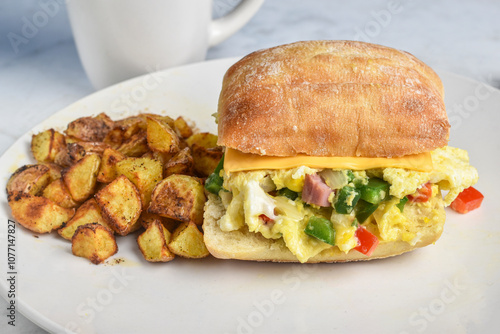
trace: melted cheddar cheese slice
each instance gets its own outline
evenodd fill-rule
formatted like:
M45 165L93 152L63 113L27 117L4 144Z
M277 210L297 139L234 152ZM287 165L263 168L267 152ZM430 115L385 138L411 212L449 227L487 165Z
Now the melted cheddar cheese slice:
M233 149L227 148L225 154L224 167L225 173L244 171L270 169L287 169L305 166L312 168L323 168L340 169L363 170L378 168L400 168L424 172L429 172L433 170L432 158L430 152L423 153L401 157L389 158L346 157L330 157L299 155L290 157L262 156L255 154L241 152Z

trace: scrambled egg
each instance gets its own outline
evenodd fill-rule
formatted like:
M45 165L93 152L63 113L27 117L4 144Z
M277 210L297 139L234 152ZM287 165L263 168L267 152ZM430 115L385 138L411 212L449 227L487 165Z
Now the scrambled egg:
M432 195L429 201L421 203L416 203L410 206L406 206L404 210L405 214L402 213L396 205L399 203L400 198L393 198L387 202L382 202L373 215L375 221L377 226L380 239L384 241L394 241L401 240L406 242L413 246L417 243L424 234L426 228L434 233L431 234L441 234L443 225L445 218L444 210L442 210L442 205L435 200L440 193L438 186L434 184L432 187ZM408 220L408 216L413 218Z
M460 149L447 146L435 150L431 152L433 164L433 172L420 172L396 168L387 168L382 170L383 179L391 184L390 191L390 195L401 198L407 195L415 193L424 183L429 182L434 183L439 185L440 189L449 191L444 199L446 207L451 203L461 191L476 183L478 179L478 174L476 169L469 165L469 160L467 151Z
M264 237L274 239L283 238L288 248L301 262L305 262L311 257L332 246L307 235L304 230L308 220L312 215L324 217L331 220L336 231L335 246L346 253L357 245L355 234L356 228L353 223L354 219L351 215L339 215L331 208L320 208L303 203L299 197L293 201L285 197L270 195L274 190L286 187L298 193L302 191L306 175L320 172L321 170L303 166L286 170L264 170L232 173L224 176L223 190L220 194L226 209L226 213L219 222L221 230L226 231L238 230L246 224L250 232L261 233ZM378 228L380 239L386 241L402 240L414 245L419 239L418 226L410 226L411 224L396 206L404 196L415 193L422 185L428 182L433 183L433 197L437 196L441 190L448 190L443 202L448 206L461 191L477 182L478 177L477 170L469 164L467 152L458 148L444 147L431 152L434 168L433 172L420 172L396 168L389 168L354 172L357 179L365 179L374 176L382 178L391 184L390 189L391 200L382 203L373 215ZM270 224L260 216L264 215L273 220Z

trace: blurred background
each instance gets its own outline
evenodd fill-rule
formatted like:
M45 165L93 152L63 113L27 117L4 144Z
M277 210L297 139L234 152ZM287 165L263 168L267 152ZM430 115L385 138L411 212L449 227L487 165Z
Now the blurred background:
M500 88L500 68L498 58L500 54L500 2L496 0L479 0L475 1L457 0L356 0L352 1L330 0L266 0L263 6L244 28L228 39L208 51L207 59L242 56L255 50L300 40L325 39L337 39L358 40L382 44L410 52L432 67L456 73ZM1 0L0 5L0 115L2 119L0 126L0 155L22 135L52 114L83 97L95 91L86 76L78 56L71 30L64 0ZM6 302L0 298L1 315L0 332L27 333L45 333L18 313L16 329L6 325ZM213 13L216 18L231 10L239 0L215 0Z

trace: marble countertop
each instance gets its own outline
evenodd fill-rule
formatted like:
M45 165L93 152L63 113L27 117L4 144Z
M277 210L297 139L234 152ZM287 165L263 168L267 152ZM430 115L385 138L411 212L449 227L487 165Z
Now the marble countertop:
M500 2L493 0L470 1L460 0L388 1L378 0L336 1L322 0L266 0L263 6L252 20L240 31L222 43L209 50L207 59L241 56L258 49L299 40L324 39L355 39L386 45L410 52L431 66L475 79L500 88L500 68L498 60L500 53ZM63 0L5 0L0 3L0 114L0 155L22 135L52 114L94 91L84 72L75 47ZM14 46L7 37L9 33L21 34L23 24L38 12L44 10L42 4L50 2L55 5L49 20L21 44ZM0 333L42 333L46 332L18 313L15 328L7 324L7 302L0 298L1 318ZM216 6L229 6L237 1L225 0L216 0Z

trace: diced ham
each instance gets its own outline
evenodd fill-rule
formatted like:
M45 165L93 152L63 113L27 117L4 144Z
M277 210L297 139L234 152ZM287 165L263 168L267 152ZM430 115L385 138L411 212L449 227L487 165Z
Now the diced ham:
M328 199L333 190L328 186L318 174L307 174L305 177L304 186L302 192L302 200L307 203L325 207L332 206Z

